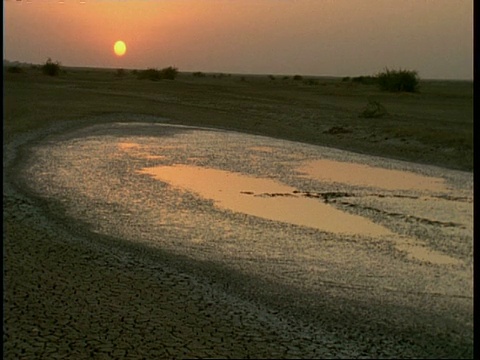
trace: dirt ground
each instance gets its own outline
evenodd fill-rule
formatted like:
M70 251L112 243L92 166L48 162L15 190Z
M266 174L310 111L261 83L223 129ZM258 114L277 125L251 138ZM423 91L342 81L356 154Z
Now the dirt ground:
M142 82L135 79L117 79L109 72L84 71L49 80L29 72L6 79L4 127L4 359L35 358L291 358L473 358L473 276L472 235L468 228L451 226L473 202L473 181L472 170L473 116L470 108L469 85L459 84L456 92L444 89L446 83L426 84L422 94L382 94L371 88L349 87L331 79L317 86L284 81L229 76L199 79L187 75L172 82ZM394 192L387 202L389 192L334 186L324 191L340 194L361 192L357 197L339 196L335 206L370 218L400 234L417 237L426 246L461 261L456 265L413 260L388 241L372 241L275 223L222 211L194 196L181 195L150 178L131 176L133 171L158 161L138 153L118 152L118 142L174 141L180 130L146 131L142 123L179 123L235 130L304 142L291 144L306 157L310 144L355 150L347 156L384 167L407 167L425 175L447 178L451 192L444 194ZM222 142L212 147L186 139L190 151L169 152L170 159L203 165L216 164L241 172L264 171L266 176L288 175L280 162L294 153L289 147L270 164L260 149L279 145L275 139L253 144L248 153L259 161L253 170L239 157L234 163L217 157ZM387 118L361 120L358 115L370 95L378 98L390 113ZM426 196L436 195L438 202L457 206L449 219L414 202ZM417 206L413 216L391 216L407 204ZM307 184L291 178L292 183L305 191ZM345 160L345 153L332 149L332 154ZM127 121L131 125L118 128L111 124ZM385 155L372 161L369 155ZM167 194L161 201L157 194Z

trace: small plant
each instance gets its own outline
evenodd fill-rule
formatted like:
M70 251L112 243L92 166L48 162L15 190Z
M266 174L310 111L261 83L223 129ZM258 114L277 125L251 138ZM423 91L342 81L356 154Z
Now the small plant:
M414 92L418 91L419 81L418 75L416 71L406 70L389 70L387 67L384 72L378 74L377 77L379 86L381 90L395 92Z
M58 61L54 63L51 59L52 58L48 58L46 62L42 67L42 71L45 75L52 76L58 76L61 70L60 64Z
M342 80L342 82L347 82L351 80L351 79L348 75L347 77L343 77Z
M366 106L359 115L359 117L364 118L379 118L384 116L388 114L388 113L383 105L382 105L377 101L370 99L367 105Z
M304 80L302 79L304 78L300 75L294 75L293 78L293 80L298 81Z
M206 75L202 72L195 72L191 74L193 75L191 76L198 77L205 77Z
M268 78L273 81L275 80L275 76L271 75L269 75Z

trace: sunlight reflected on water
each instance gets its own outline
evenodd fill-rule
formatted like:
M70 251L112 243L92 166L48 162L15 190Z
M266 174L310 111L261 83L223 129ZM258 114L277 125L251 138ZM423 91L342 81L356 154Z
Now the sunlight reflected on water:
M336 233L377 236L392 234L389 230L363 217L344 212L324 203L319 199L303 197L293 192L297 189L270 179L259 178L222 170L185 165L177 165L173 166L162 166L146 168L138 172L148 174L161 181L166 182L175 187L194 192L207 199L213 200L218 207L267 219L309 227Z
M322 181L334 182L338 182L356 186L363 186L374 187L391 190L417 190L444 191L448 190L443 179L419 175L411 172L387 169L358 164L321 159L307 162L297 168L299 172L304 173L307 177Z

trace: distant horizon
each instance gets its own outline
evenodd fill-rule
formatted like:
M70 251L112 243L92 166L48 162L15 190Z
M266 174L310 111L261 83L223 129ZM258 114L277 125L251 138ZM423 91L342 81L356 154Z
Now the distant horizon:
M382 72L385 68L380 70L376 73L372 74L344 75L313 74L291 73L244 73L232 72L210 71L206 71L194 69L182 69L178 68L179 73L192 73L199 72L207 74L220 75L220 74L227 75L250 76L290 76L299 75L303 77L320 78L353 78L359 76L374 76L378 73ZM60 65L65 68L82 69L109 70L116 70L120 69L132 71L135 70L145 70L150 68L159 69L170 66L174 66L175 65L159 66L155 67L155 66L143 68L125 68L107 67L85 66L76 66L66 65L59 61ZM426 78L419 76L420 80L437 81L452 81L473 82L475 79L449 78ZM6 61L10 63L17 63L23 66L41 66L46 62L40 63L34 63L21 61L17 60L3 59L4 63ZM400 70L397 68L387 68L391 70ZM55 62L59 60L52 59Z
M41 64L49 57L69 67L142 69L174 66L183 71L197 71L211 73L259 74L346 77L375 75L386 68L418 71L419 78L450 80L474 80L473 21L473 0L440 0L430 1L408 0L334 0L241 0L168 0L156 1L134 0L36 0L22 1L4 0L4 58L27 63ZM126 53L115 54L113 45L118 39L126 43Z

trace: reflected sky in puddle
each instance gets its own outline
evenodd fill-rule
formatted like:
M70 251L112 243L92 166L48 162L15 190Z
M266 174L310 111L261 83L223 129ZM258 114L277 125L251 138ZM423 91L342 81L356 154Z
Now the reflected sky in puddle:
M304 173L307 177L322 181L337 182L357 186L362 186L375 187L390 190L417 190L444 191L448 190L443 179L419 175L411 172L387 169L352 163L334 161L325 159L320 159L306 162L297 168L297 171Z
M342 235L355 235L375 237L388 236L398 250L406 252L408 258L438 264L461 264L460 260L433 250L417 240L396 234L387 228L359 215L350 214L324 202L321 198L311 198L293 187L271 179L256 177L238 172L227 171L213 168L182 164L178 164L171 166L145 167L136 173L149 175L178 189L195 193L203 198L212 200L217 207L270 220L318 229L324 231ZM448 191L444 179L424 176L412 172L387 169L360 164L322 159L304 162L294 168L299 177L305 177L331 183L336 182L363 187L373 187L389 190L402 190L439 191L443 192ZM133 143L122 143L118 146L123 150L129 152L133 151L138 156L144 157L149 150ZM257 146L249 149L267 154L273 151L271 147ZM161 146L162 149L178 148L175 146ZM185 150L181 145L179 151Z
M213 200L218 207L271 220L309 227L335 233L376 236L392 234L389 230L363 217L346 213L322 202L320 199L303 197L293 193L296 189L273 180L249 176L238 173L215 169L184 165L146 167L140 173L152 175L156 179L170 184L175 187L187 190L198 194L204 198Z

